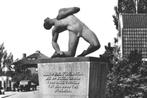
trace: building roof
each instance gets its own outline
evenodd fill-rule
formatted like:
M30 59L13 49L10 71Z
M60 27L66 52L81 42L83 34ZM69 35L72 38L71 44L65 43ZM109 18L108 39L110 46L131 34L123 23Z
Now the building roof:
M20 60L17 61L12 64L17 65L27 65L27 66L31 65L31 66L35 65L36 66L38 62L39 59L46 59L50 58L40 52L36 52L26 57L24 57Z
M40 52L36 52L26 57L27 58L34 58L39 59L43 59L50 58Z
M147 28L147 14L134 14L136 13L132 14L134 13L130 14L125 14L127 13L123 14L122 14L123 28Z

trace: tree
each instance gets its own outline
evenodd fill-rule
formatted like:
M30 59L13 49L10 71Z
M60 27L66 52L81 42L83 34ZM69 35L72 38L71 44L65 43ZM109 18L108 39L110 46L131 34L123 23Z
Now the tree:
M136 8L135 5L136 7L134 0L118 0L118 9L119 13L135 13L136 12Z
M11 75L10 70L11 72L11 65L13 62L13 56L11 52L8 56L8 54L6 50L5 49L4 44L3 42L0 46L0 75L5 75L3 74L7 75ZM8 73L4 73L3 71L5 71L5 68L8 68Z
M105 53L100 56L100 57L103 61L108 62L109 71L108 71L106 87L106 98L123 98L126 96L128 96L130 98L147 98L147 68L145 62L142 61L142 57L141 52L140 52L136 50L130 52L130 56L129 54L128 57L125 57L121 58L120 53L120 47L116 44L118 41L118 39L116 37L114 40L114 46L111 46L110 42L109 44L108 42L108 46L105 46ZM114 23L118 32L118 37L122 36L120 34L119 25L120 27L119 20L119 13L135 13L135 5L133 4L133 0L119 0L118 5L118 9L116 6L115 9L115 15L113 15Z
M38 81L38 74L32 74L30 70L29 69L24 67L20 65L21 66L16 66L15 69L15 73L13 75L12 80L16 82L18 82L22 80L30 80L34 83L38 85L39 84Z
M145 0L139 0L138 7L138 13L147 13L147 1Z
M118 54L120 49L115 46L112 47L110 43L109 42L107 47L106 45L105 48L106 50L104 54L99 57L103 60L103 61L108 62L109 68L108 74L107 77L107 81L106 85L107 89L106 94L107 98L124 98L125 96L129 96L129 98L146 98L147 96L145 95L147 92L147 88L146 84L147 80L147 68L142 60L142 58L141 53L136 50L131 52L130 51L130 55L128 55L128 57L120 59L118 57L116 54ZM116 51L117 49L118 51Z

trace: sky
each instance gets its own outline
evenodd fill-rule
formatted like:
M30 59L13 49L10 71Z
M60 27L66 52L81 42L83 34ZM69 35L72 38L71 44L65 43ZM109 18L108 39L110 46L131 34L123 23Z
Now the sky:
M1 0L0 3L0 44L4 43L5 48L9 54L11 51L14 56L14 59L21 58L23 53L27 53L27 56L33 53L38 50L49 57L54 53L54 49L52 48L51 41L52 37L51 30L46 30L43 28L43 24L44 20L46 17L54 18L57 16L59 8L74 7L80 7L81 11L74 15L76 16L90 28L97 36L100 42L101 46L101 48L97 51L93 53L88 55L89 56L93 56L97 57L105 51L104 46L108 44L108 42L113 42L114 37L118 36L117 35L117 31L113 22L113 18L112 17L115 13L114 8L117 4L117 0ZM68 48L68 31L65 31L59 35L58 43L62 51L66 51ZM79 54L89 46L90 45L81 38L80 39L76 54L77 55Z

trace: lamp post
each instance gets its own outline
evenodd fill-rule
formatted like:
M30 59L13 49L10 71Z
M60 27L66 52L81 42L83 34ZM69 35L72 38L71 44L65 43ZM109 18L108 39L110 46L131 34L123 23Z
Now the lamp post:
M9 90L12 90L11 81L12 81L12 77L8 77L8 82Z
M6 88L6 81L7 77L6 76L2 76L2 86L5 91Z
M3 79L4 81L4 87L5 91L7 87L8 82L7 84L8 80L7 82L7 75L6 74L9 69L5 66L4 67L2 70L4 73Z

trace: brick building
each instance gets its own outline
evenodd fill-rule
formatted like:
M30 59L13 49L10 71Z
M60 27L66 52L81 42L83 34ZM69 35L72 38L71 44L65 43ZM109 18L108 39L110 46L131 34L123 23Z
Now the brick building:
M142 53L142 57L145 58L147 58L147 20L146 22L147 18L147 14L142 14L128 13L130 14L126 13L125 14L121 14L122 18L121 25L122 29L121 27L122 47L122 52L123 56L127 56L130 52L136 50Z

